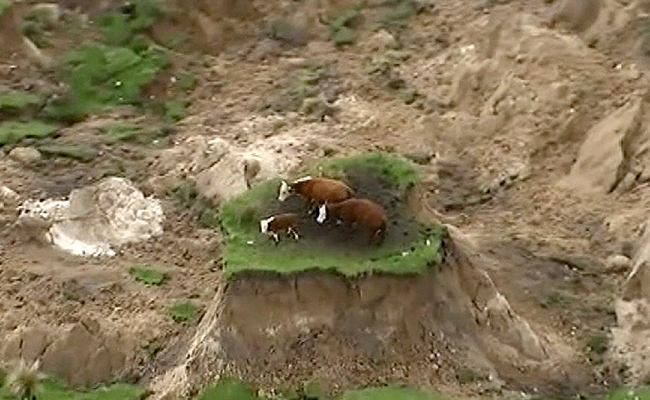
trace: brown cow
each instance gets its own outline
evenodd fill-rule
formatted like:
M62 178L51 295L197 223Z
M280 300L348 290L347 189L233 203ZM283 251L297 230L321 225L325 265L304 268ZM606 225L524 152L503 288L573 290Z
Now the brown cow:
M301 237L297 234L299 222L299 218L298 214L292 213L286 213L284 214L278 214L265 219L260 220L260 229L263 234L270 235L275 241L277 246L279 239L278 233L286 233L287 236L292 235L296 241Z
M311 206L327 203L331 204L340 202L347 199L354 197L354 191L348 185L341 181L329 178L321 177L316 177L306 176L295 181L290 184L283 180L280 187L278 201L284 201L293 193L298 194L308 199Z
M351 198L335 204L324 204L320 206L317 222L322 224L327 219L329 214L338 221L351 225L361 225L367 230L369 237L369 242L372 242L374 238L379 237L380 239L379 243L383 242L387 226L388 220L386 212L382 206L368 199Z

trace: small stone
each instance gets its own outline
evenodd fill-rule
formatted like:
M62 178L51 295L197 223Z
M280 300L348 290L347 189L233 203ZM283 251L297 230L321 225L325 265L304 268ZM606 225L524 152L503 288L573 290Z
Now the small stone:
M623 271L629 268L631 264L631 259L621 254L617 254L611 256L607 258L605 262L607 270L611 272L618 272Z
M20 199L20 197L16 192L9 188L5 186L0 186L0 203L7 205L14 205L18 203Z
M387 31L382 29L370 37L368 45L371 50L377 50L394 49L398 47L397 41L393 35Z
M39 151L31 147L17 147L10 151L9 156L12 159L25 165L30 165L40 160L41 159L41 155Z

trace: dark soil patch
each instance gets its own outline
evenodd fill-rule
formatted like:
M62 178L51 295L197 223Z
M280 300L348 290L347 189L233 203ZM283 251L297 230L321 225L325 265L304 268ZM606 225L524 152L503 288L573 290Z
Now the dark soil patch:
M347 174L346 181L356 192L356 196L360 198L367 198L383 206L388 216L389 223L382 246L391 247L405 246L417 240L421 233L422 228L410 214L403 199L403 193L393 188L391 184L373 172L360 170ZM292 195L284 202L280 202L276 199L268 207L265 214L269 216L279 213L295 212L301 215L300 232L306 246L331 247L348 254L361 252L371 249L375 246L369 243L366 235L362 227L353 228L345 225L337 225L334 220L328 219L323 225L316 223L317 211L308 216L308 202L299 195Z

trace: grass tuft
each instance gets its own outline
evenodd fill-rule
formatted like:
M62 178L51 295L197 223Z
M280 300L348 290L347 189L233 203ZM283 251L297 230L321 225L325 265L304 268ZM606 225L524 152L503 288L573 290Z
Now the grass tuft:
M87 145L79 144L48 144L37 146L37 149L42 153L49 156L67 158L83 162L89 162L95 159L99 154L99 150Z
M199 394L196 400L261 400L250 386L236 379L224 378L205 389Z
M191 323L195 321L198 316L198 307L193 303L189 301L178 301L171 304L168 309L168 312L174 322L179 323Z
M58 127L54 125L38 121L21 122L17 121L8 121L6 122L0 123L0 146L15 143L26 138L42 138L54 135L57 131Z
M45 100L42 95L34 94L22 91L11 90L0 88L0 113L17 113L27 108L39 107L43 104Z
M146 265L135 265L129 268L129 274L138 282L140 282L148 286L159 286L166 280L168 276L166 272L151 268Z
M0 17L12 6L13 2L12 0L0 0Z

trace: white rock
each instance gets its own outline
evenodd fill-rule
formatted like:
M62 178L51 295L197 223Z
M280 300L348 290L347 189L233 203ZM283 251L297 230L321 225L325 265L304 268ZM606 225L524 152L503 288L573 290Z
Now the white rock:
M608 271L614 272L623 271L629 268L631 264L631 260L627 257L621 254L617 254L608 257L605 262L606 267Z
M16 147L10 151L9 156L12 159L25 165L29 165L41 159L41 153L34 148L30 147Z

